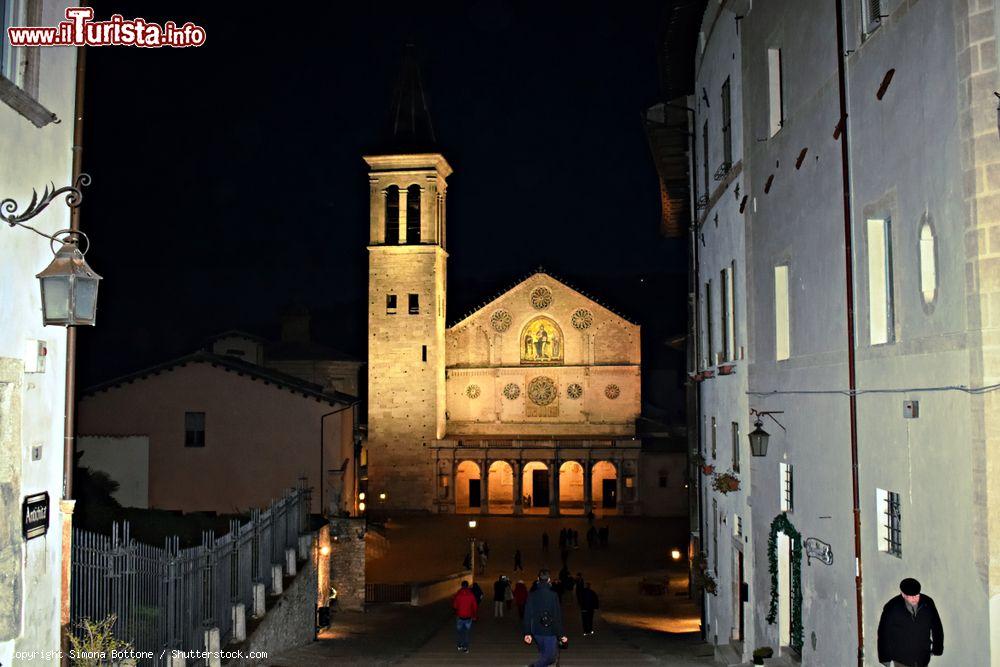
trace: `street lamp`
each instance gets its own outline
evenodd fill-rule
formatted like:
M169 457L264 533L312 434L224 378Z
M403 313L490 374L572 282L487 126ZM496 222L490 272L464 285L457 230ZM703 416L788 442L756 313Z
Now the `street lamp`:
M90 177L86 174L80 174L72 186L56 188L51 184L44 189L41 198L34 189L31 200L22 213L17 213L19 206L15 200L8 198L0 201L0 219L12 227L20 226L48 239L50 244L59 243L61 248L53 251L55 258L37 277L40 282L43 310L43 321L45 325L74 326L95 325L98 285L101 278L87 263L84 256L89 248L89 240L86 235L75 229L60 230L50 235L24 223L40 214L57 197L65 195L65 203L71 208L77 208L83 200L80 187L89 185ZM86 242L86 248L81 251L79 247L80 238Z
M772 416L775 414L783 414L783 411L759 411L751 408L750 413L755 417L755 429L748 434L750 443L752 456L757 457L764 457L767 453L770 434L763 429L763 422L762 417L767 416L785 431L786 429Z

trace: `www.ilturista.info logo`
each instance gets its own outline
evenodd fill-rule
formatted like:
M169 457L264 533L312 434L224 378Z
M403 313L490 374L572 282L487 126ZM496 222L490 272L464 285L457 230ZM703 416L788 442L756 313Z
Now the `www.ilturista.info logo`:
M8 27L8 39L12 46L97 46L118 45L148 48L171 47L179 48L203 45L206 39L206 29L189 22L179 27L174 21L168 21L162 25L149 22L142 18L126 19L116 13L107 21L93 21L94 9L89 7L70 7L65 10L66 20L53 27Z

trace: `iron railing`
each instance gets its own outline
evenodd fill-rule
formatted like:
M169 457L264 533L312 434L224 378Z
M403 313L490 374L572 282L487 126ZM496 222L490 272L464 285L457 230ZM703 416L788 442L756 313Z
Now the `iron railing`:
M268 593L272 592L271 565L284 565L286 548L297 548L299 535L309 530L310 489L302 488L292 490L265 510L252 510L247 523L231 520L229 533L217 538L212 531L203 531L202 544L181 550L177 536L166 538L163 549L134 541L130 536L128 522L113 525L111 537L74 528L72 547L71 610L72 633L82 638L82 621L99 621L113 614L118 618L113 630L117 639L129 643L135 651L153 654L153 659L140 661L141 665L162 665L171 650L204 650L204 630L218 627L222 647L233 637L232 605L243 602L248 617L253 609L253 584L264 583Z

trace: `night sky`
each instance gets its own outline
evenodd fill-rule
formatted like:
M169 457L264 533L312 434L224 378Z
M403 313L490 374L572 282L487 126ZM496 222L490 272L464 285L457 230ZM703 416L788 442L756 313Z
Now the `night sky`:
M80 387L191 352L209 335L234 327L274 336L282 308L298 302L311 308L316 340L364 358L367 278L368 182L362 155L380 142L405 42L415 42L439 147L454 169L448 190L449 324L541 265L643 325L645 367L678 365L662 341L685 330L685 242L659 237L659 187L640 113L660 100L656 57L664 2L517 3L488 1L430 3L357 2L287 3L298 15L250 12L251 5L215 2L94 2L98 20L115 13L155 21L196 22L208 31L205 47L186 49L91 48L87 59L84 168L95 180L86 193L80 222L94 244L88 260L103 277L96 328L80 333Z

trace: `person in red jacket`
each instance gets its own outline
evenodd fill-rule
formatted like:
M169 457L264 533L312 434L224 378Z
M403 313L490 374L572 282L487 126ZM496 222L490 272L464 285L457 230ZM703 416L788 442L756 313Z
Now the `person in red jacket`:
M457 649L462 652L469 652L469 640L473 621L477 620L478 604L475 596L469 587L468 581L463 579L460 589L453 598L452 605L456 613Z
M523 580L519 580L513 592L514 601L517 606L519 617L522 621L524 617L524 611L528 596L528 590Z

